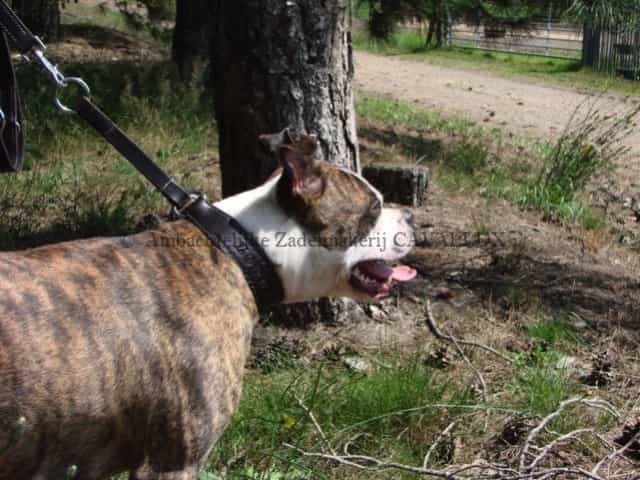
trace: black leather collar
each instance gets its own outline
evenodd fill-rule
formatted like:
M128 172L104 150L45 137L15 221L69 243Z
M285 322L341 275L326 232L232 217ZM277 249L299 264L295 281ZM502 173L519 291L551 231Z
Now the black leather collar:
M247 282L253 293L257 304L261 311L265 307L281 303L284 298L284 289L281 281L272 263L259 243L251 233L246 230L233 218L207 201L204 196L200 195L181 211L191 221L219 248L226 254L233 258L242 271Z

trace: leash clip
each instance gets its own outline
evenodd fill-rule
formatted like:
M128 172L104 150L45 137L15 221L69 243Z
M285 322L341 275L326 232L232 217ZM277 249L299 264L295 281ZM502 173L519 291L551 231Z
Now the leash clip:
M3 133L6 125L6 118L4 113L2 109L0 107L0 135Z
M60 91L66 88L71 84L75 84L81 88L86 96L89 97L91 92L89 87L83 79L76 77L66 77L45 55L46 46L39 37L35 36L35 40L37 44L29 53L23 57L28 58L32 58L36 60L42 68L46 71L53 82L57 86L57 91L55 101L56 106L64 113L76 113L74 110L64 104L60 98Z
M64 113L78 113L73 109L66 106L61 100L59 95L61 90L67 88L70 84L74 84L80 87L86 97L90 97L91 92L89 87L84 80L78 77L64 77L64 85L58 88L55 99L55 103L58 108Z
M60 88L66 87L66 78L60 71L55 64L54 64L45 56L44 51L46 50L46 46L39 37L34 37L38 44L30 52L49 75L55 84Z

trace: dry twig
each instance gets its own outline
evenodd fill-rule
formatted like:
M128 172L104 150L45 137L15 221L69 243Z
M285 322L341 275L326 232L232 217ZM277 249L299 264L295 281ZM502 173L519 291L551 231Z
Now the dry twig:
M640 432L638 432L624 445L618 449L612 452L604 458L599 461L590 472L596 476L598 472L604 464L613 460L621 455L637 441L640 440Z
M442 439L448 436L453 428L457 422L455 421L449 424L438 436L428 450L424 458L423 463L423 469L427 469L431 456Z
M587 399L575 397L561 402L556 410L544 418L529 434L526 439L520 454L520 460L519 464L520 470L525 471L532 467L533 463L526 467L526 457L533 442L540 432L547 427L550 422L556 418L569 406L577 404L581 404L598 409L603 410L619 419L619 414L611 404L602 400L596 399Z
M333 455L336 455L336 453L328 439L328 438L318 422L314 414L305 404L300 398L296 396L296 400L299 405L305 412L309 418L312 422L316 430L325 444L326 446Z
M458 339L450 335L447 335L441 332L436 323L432 311L430 301L427 300L425 310L426 323L430 331L440 340L454 344L463 345L482 349L500 358L511 365L513 362L509 357L486 345L475 342Z
M620 449L613 451L599 461L591 471L574 465L555 467L541 467L542 462L558 445L571 441L578 441L580 435L588 433L596 436L599 440L603 440L592 428L578 429L563 435L549 431L548 425L570 406L578 404L603 411L617 418L619 414L611 404L599 399L588 399L575 397L560 403L556 410L542 419L530 432L523 445L516 465L480 462L462 465L449 465L440 469L428 467L431 456L443 438L449 435L459 420L452 422L441 432L425 454L422 466L417 466L388 461L365 455L351 454L348 447L361 433L352 438L345 446L343 455L337 455L332 449L330 453L306 451L290 444L283 445L294 450L305 457L318 458L365 471L398 470L422 476L452 480L543 480L559 478L581 478L591 480L605 480L597 473L602 466L618 457L636 441L640 438L640 432L636 435ZM418 408L468 408L472 410L484 410L511 411L507 409L467 405L434 404ZM542 447L535 446L534 442L543 431L554 434L558 437ZM533 450L538 453L528 465L527 459ZM326 440L322 427L312 419L317 429ZM415 411L417 408L404 410L402 412ZM401 412L391 412L396 415ZM306 407L307 414L311 413ZM329 445L328 440L324 442Z

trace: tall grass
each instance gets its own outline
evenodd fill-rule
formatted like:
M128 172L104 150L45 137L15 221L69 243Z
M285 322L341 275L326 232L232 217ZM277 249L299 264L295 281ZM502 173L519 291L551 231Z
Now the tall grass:
M614 161L625 156L629 150L624 141L636 128L635 122L640 112L640 107L632 108L618 116L605 115L598 111L596 102L592 102L576 109L562 135L553 145L547 145L544 151L543 164L536 179L525 186L520 202L524 207L542 210L551 217L562 219L570 219L588 215L588 211L579 200L579 196L591 182L610 173L614 166Z
M548 220L570 223L577 222L590 229L601 228L605 222L604 213L590 207L585 194L587 189L603 177L610 174L614 167L614 161L624 157L629 150L624 141L632 133L640 111L640 106L614 116L607 116L597 110L597 101L578 108L558 140L546 143L519 143L515 153L513 146L505 148L504 140L499 131L484 129L468 121L448 118L421 109L412 104L385 97L364 96L358 99L356 109L362 119L417 131L417 139L408 134L399 137L406 146L413 146L415 160L430 162L434 167L436 181L446 188L457 190L472 188L478 189L486 196L506 199L524 208L543 212ZM438 139L441 148L430 148L434 156L425 159L420 154L424 149L420 146L426 142L424 135Z

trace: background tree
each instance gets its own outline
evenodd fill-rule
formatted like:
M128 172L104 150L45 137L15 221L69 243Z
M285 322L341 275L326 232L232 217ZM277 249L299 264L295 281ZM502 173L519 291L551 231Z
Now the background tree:
M352 169L359 168L352 86L353 64L348 4L340 0L299 0L295 1L271 0L240 0L232 2L217 0L213 18L215 47L212 51L212 81L215 100L215 112L219 133L223 196L228 196L258 185L270 175L276 166L276 160L265 152L257 139L260 134L276 132L288 126L300 132L304 131L318 135L324 159Z
M450 24L457 21L462 21L471 25L482 25L491 32L522 31L531 29L533 18L547 12L547 8L552 0L530 0L526 1L508 0L495 0L491 1L477 0L381 0L370 2L368 27L370 35L375 38L388 39L395 30L396 24L403 21L415 21L428 23L428 27L424 46L440 47L444 44Z
M587 23L595 26L606 27L618 25L631 25L636 24L634 28L638 28L640 21L640 0L572 0L566 12L566 16L573 20Z
M40 36L46 41L57 40L60 36L60 4L59 0L13 0L12 5L16 12L25 23L35 34Z
M172 56L177 65L182 79L189 82L195 79L203 70L204 65L209 61L209 54L211 42L211 32L213 20L213 11L214 3L210 0L176 0L176 23L173 35Z
M570 0L570 3L564 14L569 20L578 23L583 23L583 41L581 62L583 66L593 67L597 64L600 51L601 37L603 30L613 29L619 32L627 30L636 31L640 30L640 0Z
M380 39L388 39L394 33L397 22L402 19L402 0L369 0L369 10L368 29L371 36Z
M277 132L288 126L298 132L317 134L323 159L359 171L352 79L354 73L348 4L342 0L299 0L293 1L273 0L237 0L233 2L217 0L214 13L214 45L212 52L212 83L215 100L215 111L219 132L219 146L223 196L228 196L261 184L277 166L277 159L266 151L257 138L260 134ZM288 322L303 323L320 318L326 321L336 321L344 314L353 312L358 306L353 301L324 299L320 301L272 309L272 314Z

